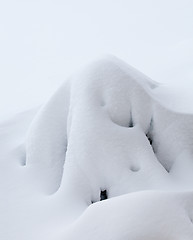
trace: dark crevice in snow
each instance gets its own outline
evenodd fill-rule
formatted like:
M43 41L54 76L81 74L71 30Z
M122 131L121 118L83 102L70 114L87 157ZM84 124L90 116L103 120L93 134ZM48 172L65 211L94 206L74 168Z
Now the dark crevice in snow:
M154 153L155 153L155 151L153 143L153 136L152 132L153 128L153 119L151 119L148 131L147 130L146 136L151 146Z
M102 201L108 199L107 192L106 190L101 190L100 195L100 201Z
M100 193L100 201L102 201L108 199L107 190L101 190ZM99 198L97 201L91 200L91 204L95 204L94 203L99 201Z
M168 174L170 171L170 169L169 169L165 166L163 164L159 159L157 155L156 156L155 142L154 144L153 133L153 119L152 117L149 125L149 128L146 134L146 136L150 144L155 156L159 162L163 167L166 171Z
M153 140L150 135L151 134L147 133L146 136L150 144L151 146L153 142Z
M129 128L135 127L134 126L132 116L132 112L130 112L130 117Z

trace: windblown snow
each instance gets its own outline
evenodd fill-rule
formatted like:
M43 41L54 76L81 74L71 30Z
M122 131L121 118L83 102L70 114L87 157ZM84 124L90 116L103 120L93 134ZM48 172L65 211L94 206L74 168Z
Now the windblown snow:
M178 112L168 108L159 98L157 91L161 86L144 75L115 57L106 57L92 63L84 69L68 79L41 109L25 112L8 121L1 123L0 128L0 179L1 185L0 208L0 239L9 240L108 240L193 240L193 114Z

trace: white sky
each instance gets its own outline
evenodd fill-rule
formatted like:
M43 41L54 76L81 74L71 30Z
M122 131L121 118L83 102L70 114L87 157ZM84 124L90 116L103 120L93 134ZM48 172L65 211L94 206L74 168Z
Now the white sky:
M8 115L42 103L49 97L68 75L89 61L101 55L108 53L116 55L157 81L169 84L175 84L193 90L193 0L68 0L0 0L0 118Z

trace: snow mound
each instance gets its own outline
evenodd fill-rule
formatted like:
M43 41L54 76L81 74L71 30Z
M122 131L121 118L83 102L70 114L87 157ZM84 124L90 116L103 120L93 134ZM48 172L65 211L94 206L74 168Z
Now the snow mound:
M36 239L85 239L122 240L126 239L139 240L188 240L193 239L193 231L191 219L193 218L193 160L193 115L174 111L166 107L156 95L156 90L159 85L141 73L115 57L106 57L92 63L83 70L68 79L38 112L28 128L26 141L19 141L19 145L9 146L9 152L14 149L13 154L18 156L22 169L12 169L13 175L12 185L17 184L17 189L23 189L21 193L25 200L25 204L19 203L13 213L3 213L11 218L17 214L17 209L31 218L29 224L20 219L22 227L18 227L17 235L19 239ZM18 239L14 236L10 235L9 239ZM4 227L4 240L7 233ZM0 134L0 141L4 135ZM28 210L31 205L32 211Z
M182 193L160 192L152 192L147 191L141 192L133 193L114 198L98 203L91 205L79 219L66 230L64 239L72 240L79 239L89 240L108 239L115 240L119 239L124 240L132 239L149 240L173 240L171 239L180 240L191 240L193 235L192 221L193 213L192 211L193 207L193 193Z
M27 143L27 166L33 169L43 190L49 193L57 191L61 184L66 185L77 178L78 183L86 181L88 186L83 186L82 192L90 188L87 202L98 200L100 189L107 189L110 197L138 190L150 189L167 186L166 181L173 185L171 175L180 174L178 170L183 159L183 164L188 164L192 155L193 133L193 119L192 115L177 113L165 108L154 98L153 91L158 85L145 76L116 58L108 57L93 63L80 73L74 76L63 85L40 111L30 127ZM70 189L71 195L73 188L75 193L81 189L75 185ZM187 176L180 180L186 181ZM168 174L169 170L173 174Z

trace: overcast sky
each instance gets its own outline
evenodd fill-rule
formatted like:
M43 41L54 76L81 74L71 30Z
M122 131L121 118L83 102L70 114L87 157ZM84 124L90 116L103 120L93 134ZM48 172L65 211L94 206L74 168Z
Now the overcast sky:
M68 0L0 0L0 117L17 112L37 105L45 101L63 81L66 77L94 58L109 53L123 59L156 81L168 84L184 85L188 90L193 83L193 0Z

